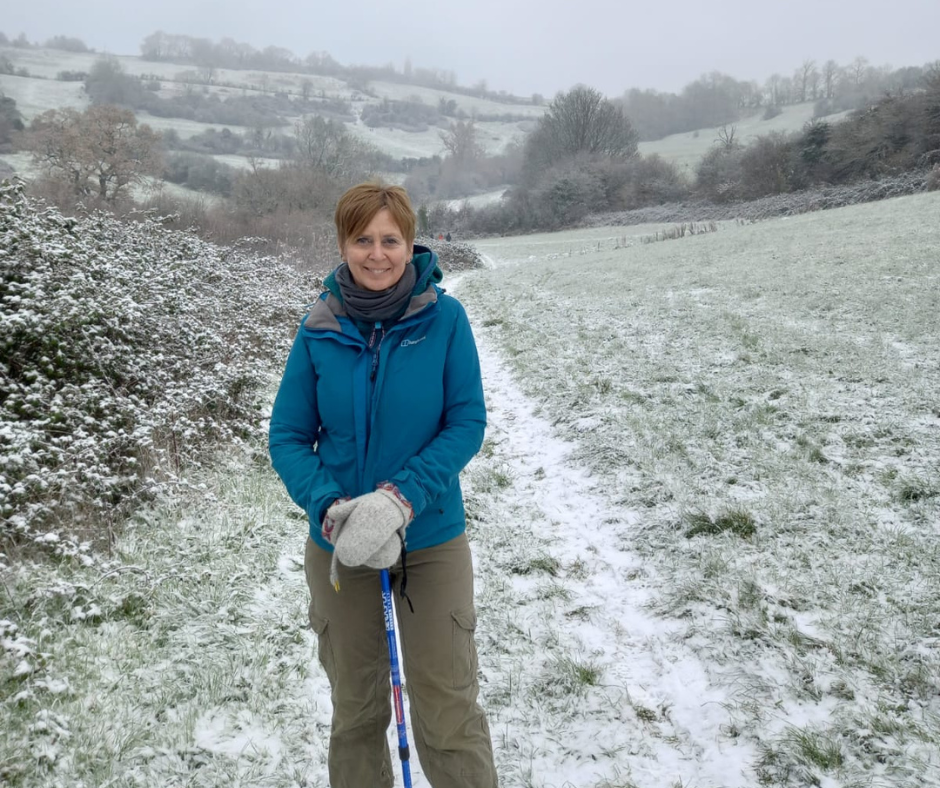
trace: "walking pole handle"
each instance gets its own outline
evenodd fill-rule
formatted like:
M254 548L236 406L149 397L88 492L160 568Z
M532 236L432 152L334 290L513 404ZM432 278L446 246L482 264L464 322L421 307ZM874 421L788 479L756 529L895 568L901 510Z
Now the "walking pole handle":
M399 757L401 761L405 788L412 788L409 757L410 757L404 713L397 643L394 624L394 614L389 573L387 569L382 569L380 575L382 590L384 618L390 659L393 699L397 727L399 750Z

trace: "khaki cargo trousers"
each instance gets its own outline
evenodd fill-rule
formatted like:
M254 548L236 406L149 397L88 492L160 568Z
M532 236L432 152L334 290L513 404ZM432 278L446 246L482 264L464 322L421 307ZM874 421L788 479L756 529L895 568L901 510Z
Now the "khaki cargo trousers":
M446 543L407 554L407 593L414 605L414 613L398 595L401 581L400 561L391 571L398 618L398 632L411 725L408 733L425 775L433 788L498 788L490 734L485 714L477 702L478 692L472 562L465 533ZM329 772L331 788L390 788L393 784L392 762L385 734L391 722L389 655L383 615L379 572L369 568L339 566L340 592L335 591L329 580L331 555L308 538L305 556L305 573L311 596L309 618L318 639L318 657L330 681L333 710L329 757Z

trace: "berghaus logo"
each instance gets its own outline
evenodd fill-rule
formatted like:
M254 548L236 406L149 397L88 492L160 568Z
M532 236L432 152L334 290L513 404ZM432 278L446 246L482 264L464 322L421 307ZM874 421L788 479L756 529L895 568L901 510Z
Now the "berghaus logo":
M401 347L408 347L416 345L420 343L426 339L426 335L415 340L407 339L402 340L400 344Z

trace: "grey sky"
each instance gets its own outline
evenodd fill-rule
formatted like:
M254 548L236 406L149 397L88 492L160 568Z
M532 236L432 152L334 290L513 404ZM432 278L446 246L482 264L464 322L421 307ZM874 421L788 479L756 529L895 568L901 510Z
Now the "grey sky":
M268 45L284 46L303 58L312 51L327 51L343 64L401 64L409 56L414 66L454 70L461 85L485 79L489 88L527 95L537 91L547 96L581 82L616 96L631 86L675 91L707 71L718 70L740 79L763 80L775 71L789 76L805 58L845 64L862 54L874 65L920 65L940 58L940 0L790 0L773 4L756 0L666 0L637 4L611 0L469 0L457 5L443 0L401 0L397 2L324 0L147 0L0 0L0 29L12 37L24 31L31 40L43 40L57 34L78 36L98 51L138 55L141 39L159 29L215 39L230 37L262 49Z

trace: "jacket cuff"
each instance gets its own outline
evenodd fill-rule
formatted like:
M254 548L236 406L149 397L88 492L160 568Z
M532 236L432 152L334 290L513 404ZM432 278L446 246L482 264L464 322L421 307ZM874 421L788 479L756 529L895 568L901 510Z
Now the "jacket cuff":
M414 509L411 503L402 493L398 486L391 482L386 481L378 484L376 490L383 490L393 495L399 503L403 506L407 513L406 524L414 519L415 515Z

